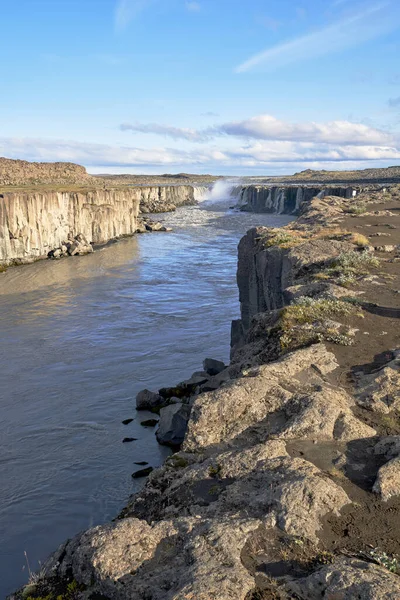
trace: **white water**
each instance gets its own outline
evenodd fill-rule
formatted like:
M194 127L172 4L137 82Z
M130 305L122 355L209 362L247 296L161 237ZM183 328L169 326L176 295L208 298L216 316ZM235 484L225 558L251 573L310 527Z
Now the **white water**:
M207 201L211 203L231 199L235 199L236 195L234 194L235 190L240 184L240 179L219 179L212 186L195 188L195 199L200 202Z

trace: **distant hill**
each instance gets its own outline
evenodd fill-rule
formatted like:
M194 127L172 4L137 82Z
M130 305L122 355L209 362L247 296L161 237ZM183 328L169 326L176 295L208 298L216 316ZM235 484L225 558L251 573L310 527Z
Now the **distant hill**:
M351 182L358 181L385 182L395 182L400 181L400 166L393 166L385 168L369 168L361 170L345 171L338 171L316 170L308 169L285 178L286 180L307 181L319 181L340 181L342 182L347 181Z
M100 183L95 178L89 175L84 167L73 163L64 162L46 163L9 159L0 157L0 185L7 186L44 185L48 184L85 185L97 185Z

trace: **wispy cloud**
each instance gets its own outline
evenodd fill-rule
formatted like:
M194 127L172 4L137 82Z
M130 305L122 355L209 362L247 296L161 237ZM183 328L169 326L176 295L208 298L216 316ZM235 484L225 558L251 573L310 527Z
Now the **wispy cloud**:
M324 28L309 34L275 46L253 56L241 64L235 69L237 73L244 73L257 67L276 68L292 63L319 57L341 51L364 43L400 27L399 17L390 8L390 1L373 6L370 6L361 12Z
M396 97L398 98L393 98L389 99L388 103L391 108L396 108L400 107L400 97Z
M185 4L186 9L190 12L200 12L201 8L201 6L198 2L194 1L189 1L185 2Z
M118 0L116 5L114 21L116 31L123 31L130 23L133 19L157 0Z
M207 141L210 137L209 132L205 131L199 131L195 129L187 128L182 128L155 123L141 124L136 124L124 123L119 126L122 131L131 131L137 133L153 134L165 136L175 139L184 139L189 141L200 142Z

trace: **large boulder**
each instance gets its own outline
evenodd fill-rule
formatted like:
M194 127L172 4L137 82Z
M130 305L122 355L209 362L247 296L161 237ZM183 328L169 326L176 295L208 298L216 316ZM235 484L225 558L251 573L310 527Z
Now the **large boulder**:
M147 389L144 389L137 394L136 399L136 406L137 410L151 410L159 407L165 404L165 399L157 393L151 391Z
M226 367L226 365L221 361L209 358L206 358L203 362L203 367L205 372L210 375L213 376L217 375L223 371Z
M190 408L188 405L181 403L176 403L161 409L160 414L159 428L156 433L157 440L161 444L175 447L182 444L187 429L187 425L190 414Z

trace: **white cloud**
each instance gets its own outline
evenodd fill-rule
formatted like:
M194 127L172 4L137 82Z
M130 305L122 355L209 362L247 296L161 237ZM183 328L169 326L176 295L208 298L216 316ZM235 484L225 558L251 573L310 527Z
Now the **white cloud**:
M198 12L201 10L201 6L198 2L194 1L187 1L185 4L186 9L191 12Z
M291 123L279 120L270 115L262 115L243 121L223 124L218 127L220 131L229 135L270 140L308 141L332 144L347 144L352 145L367 144L386 144L392 141L391 137L386 133L363 124L346 121L333 121L325 123L308 122L302 123Z
M115 11L115 16L114 18L116 31L121 31L125 29L135 17L152 4L156 0L118 0Z
M282 44L275 46L253 56L241 64L235 69L238 74L249 71L256 67L273 68L284 66L288 64L335 53L359 45L395 29L399 27L399 17L390 7L391 2L385 2L368 8L361 12L308 35L302 36Z
M384 161L391 162L400 160L400 150L394 147L373 145L358 146L340 145L333 147L329 145L300 142L278 141L258 142L232 149L209 147L187 151L160 147L146 149L126 146L114 146L102 144L93 144L62 140L15 138L0 138L0 154L7 157L41 161L68 161L80 163L90 168L117 170L135 168L143 170L150 169L156 170L168 167L173 170L190 169L198 170L205 169L216 172L244 171L248 168L273 171L282 168L290 169L318 164L331 165L332 169L350 162L359 167L371 162L380 164Z

